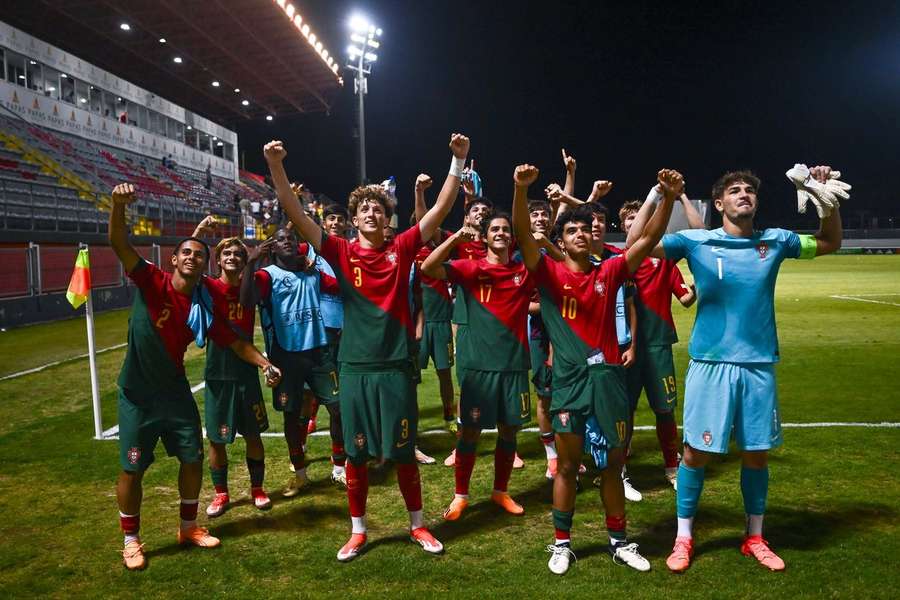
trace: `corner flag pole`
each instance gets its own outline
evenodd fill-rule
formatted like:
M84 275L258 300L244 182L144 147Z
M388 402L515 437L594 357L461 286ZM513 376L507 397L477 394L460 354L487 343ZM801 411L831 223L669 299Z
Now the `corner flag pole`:
M85 310L91 383L92 401L95 435L95 439L102 440L103 433L101 417L99 387L95 351L93 308L90 271L89 250L87 244L81 243L79 247L79 252L66 296L74 308L78 308L81 304L86 303Z
M92 399L93 411L95 434L94 438L98 440L103 439L103 435L101 411L95 343L94 334L94 319L92 297L92 291L88 290L85 312L88 344Z

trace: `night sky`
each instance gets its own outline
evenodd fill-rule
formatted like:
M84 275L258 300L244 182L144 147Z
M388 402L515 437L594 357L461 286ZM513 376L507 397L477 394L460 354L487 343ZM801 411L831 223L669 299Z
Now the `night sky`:
M334 54L343 56L348 43L347 16L359 9L385 30L366 100L367 170L370 181L396 176L403 223L411 208L413 178L424 170L436 179L428 200L432 201L449 167L448 133L462 131L473 140L470 155L485 183L485 195L507 211L511 203L513 167L527 161L542 169L531 196L541 196L544 185L565 179L559 149L565 147L578 161L576 196L587 197L594 179L611 179L615 186L605 201L614 212L625 200L644 197L660 167L677 168L686 176L688 196L708 199L712 182L727 169L750 168L762 178L758 226L814 227L815 216L797 216L795 195L783 172L797 162L832 165L855 187L849 204L842 209L846 227L858 226L861 210L900 222L900 198L895 179L900 170L900 17L898 3L800 3L732 1L702 3L572 2L481 2L393 1L345 2L294 2ZM356 182L355 101L351 71L344 71L345 86L330 115L301 115L242 125L237 132L248 170L266 173L260 146L271 138L283 138L289 153L286 164L290 176L343 203ZM459 223L460 208L447 224Z

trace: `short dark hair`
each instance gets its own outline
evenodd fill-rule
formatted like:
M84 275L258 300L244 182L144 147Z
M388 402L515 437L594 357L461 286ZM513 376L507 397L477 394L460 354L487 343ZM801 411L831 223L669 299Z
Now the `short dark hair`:
M185 243L193 241L198 243L202 245L204 249L207 260L208 261L210 257L210 250L208 244L204 241L196 237L190 236L192 237L186 237L179 241L173 249L172 256L177 255L181 248Z
M536 199L534 200L529 200L527 206L529 214L536 211L545 210L551 217L551 207L549 203L545 200Z
M562 234L566 225L570 223L584 223L592 226L594 211L589 205L594 203L588 203L562 213L554 226L553 235L558 239L562 239Z
M483 218L480 224L480 232L482 236L486 238L489 227L491 222L496 219L503 219L507 221L512 228L512 221L511 217L508 213L501 211L492 211Z
M349 220L349 216L348 212L346 208L336 203L330 203L324 207L322 216L323 220L329 216L334 215L343 216L345 220Z
M471 207L477 204L482 204L488 207L489 210L493 211L494 207L492 201L487 198L482 196L474 197L474 198L464 206L464 211L467 215Z
M604 205L598 202L590 202L583 205L588 207L593 215L604 215L605 220L609 221L609 212L608 208Z
M722 198L726 189L735 183L741 182L749 184L755 189L758 194L761 182L755 174L748 170L740 170L725 173L713 184L712 191L712 198L717 199Z

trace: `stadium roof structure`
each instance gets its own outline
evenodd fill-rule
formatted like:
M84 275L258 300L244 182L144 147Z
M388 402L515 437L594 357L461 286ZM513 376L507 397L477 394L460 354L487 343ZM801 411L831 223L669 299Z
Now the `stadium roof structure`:
M111 72L211 120L227 126L244 120L298 113L328 112L342 82L337 61L316 37L315 29L292 3L281 0L156 0L120 2L113 0L5 0L1 19L86 61Z

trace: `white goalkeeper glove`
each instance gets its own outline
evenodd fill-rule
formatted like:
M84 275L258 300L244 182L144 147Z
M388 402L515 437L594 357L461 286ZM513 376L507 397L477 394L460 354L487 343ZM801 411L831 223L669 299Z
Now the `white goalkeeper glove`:
M811 176L810 172L807 166L803 164L797 164L785 173L788 178L796 187L798 200L798 212L805 213L809 202L813 203L820 218L828 217L834 209L839 207L839 199L848 200L849 196L850 185L839 180L840 176L840 171L832 171L827 182L823 184Z

